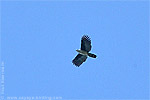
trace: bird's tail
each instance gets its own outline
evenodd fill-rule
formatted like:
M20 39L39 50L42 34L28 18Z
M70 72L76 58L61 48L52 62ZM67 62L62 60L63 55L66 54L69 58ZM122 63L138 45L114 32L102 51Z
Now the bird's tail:
M89 53L88 52L88 56L94 58L98 57L94 54L90 53Z

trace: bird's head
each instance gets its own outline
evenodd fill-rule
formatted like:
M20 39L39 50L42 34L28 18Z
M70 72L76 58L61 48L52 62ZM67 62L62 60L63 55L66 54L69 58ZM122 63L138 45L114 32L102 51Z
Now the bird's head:
M77 49L76 51L79 52L81 51Z

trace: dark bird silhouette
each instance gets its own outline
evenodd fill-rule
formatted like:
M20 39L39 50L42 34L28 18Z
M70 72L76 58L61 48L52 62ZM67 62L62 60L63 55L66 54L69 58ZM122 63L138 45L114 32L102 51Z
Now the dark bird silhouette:
M84 35L81 40L81 49L75 51L79 52L78 53L78 54L72 61L73 64L78 67L84 62L86 61L87 57L97 58L95 57L98 57L94 54L88 52L90 51L92 46L91 47L91 42L90 38L86 35Z

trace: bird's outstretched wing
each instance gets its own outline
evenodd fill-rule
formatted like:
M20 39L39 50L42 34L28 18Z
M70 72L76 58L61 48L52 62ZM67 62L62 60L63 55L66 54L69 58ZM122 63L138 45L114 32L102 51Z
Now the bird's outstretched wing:
M72 63L79 67L82 63L86 61L87 57L86 55L78 54L72 61Z
M90 51L92 46L91 47L91 42L90 38L86 35L84 35L81 40L81 50L83 50L89 52Z

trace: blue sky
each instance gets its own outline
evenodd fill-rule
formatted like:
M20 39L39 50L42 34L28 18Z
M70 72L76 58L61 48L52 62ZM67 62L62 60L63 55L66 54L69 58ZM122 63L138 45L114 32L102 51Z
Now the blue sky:
M5 71L5 97L10 96L52 96L60 96L64 99L149 99L149 25L148 18L149 6L148 1L110 1L112 2L98 1L93 2L87 1L67 2L45 1L23 1L19 2L15 1L1 1L1 51L1 60L4 61ZM85 34L87 34L91 37L92 43L92 48L91 52L99 56L95 59L90 58L78 68L72 64L72 60L78 54L75 50L80 48L81 37Z

